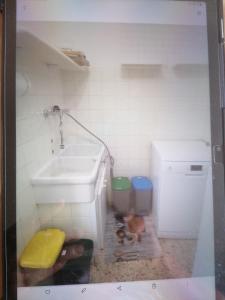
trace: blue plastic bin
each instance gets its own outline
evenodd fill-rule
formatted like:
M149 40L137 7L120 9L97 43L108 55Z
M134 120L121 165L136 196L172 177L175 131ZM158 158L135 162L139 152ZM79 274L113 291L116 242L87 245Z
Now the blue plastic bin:
M131 179L132 188L133 192L133 201L134 211L136 215L144 216L148 216L151 212L152 208L152 194L153 186L151 181L148 177L142 176L136 176Z

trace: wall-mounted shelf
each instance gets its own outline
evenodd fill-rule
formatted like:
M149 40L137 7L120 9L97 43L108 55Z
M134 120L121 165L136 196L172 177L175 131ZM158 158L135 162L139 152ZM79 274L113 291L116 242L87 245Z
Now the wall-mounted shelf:
M181 63L173 65L173 68L178 70L181 69L186 69L184 68L192 69L190 68L197 69L208 69L208 64L206 61L205 63L203 62L201 63Z
M182 76L187 77L185 76L190 76L198 78L204 76L208 76L208 72L209 72L207 63L198 63L192 64L194 63L187 64L177 64L173 66L173 70L177 76L182 77Z
M151 63L142 64L134 63L126 64L128 63L124 64L125 63L121 64L122 68L141 68L152 69L150 68L155 69L160 68L164 65L162 64L158 64L154 63L150 64Z
M29 32L24 30L19 30L17 33L17 48L22 49L24 49L30 53L32 53L39 60L44 63L48 65L55 65L64 70L79 71L83 71L88 69L88 67L84 66L80 66L73 61L69 58L63 53L61 51L50 45L45 41L41 39L32 33Z
M206 68L208 67L208 63L206 62L196 62L196 63L191 62L189 63L177 63L173 64L165 63L147 63L143 64L131 63L127 64L129 63L124 64L124 63L121 64L122 68L132 68L153 69L161 68L164 66L169 66L175 69L190 68Z

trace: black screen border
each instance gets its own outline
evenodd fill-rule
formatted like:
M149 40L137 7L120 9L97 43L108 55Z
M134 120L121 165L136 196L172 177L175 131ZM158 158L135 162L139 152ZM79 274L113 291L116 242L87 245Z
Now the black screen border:
M17 276L16 271L17 257L16 252L17 248L16 241L16 102L15 90L16 48L16 0L4 0L3 15L3 28L4 32L3 53L3 206L3 258L3 299L17 299Z

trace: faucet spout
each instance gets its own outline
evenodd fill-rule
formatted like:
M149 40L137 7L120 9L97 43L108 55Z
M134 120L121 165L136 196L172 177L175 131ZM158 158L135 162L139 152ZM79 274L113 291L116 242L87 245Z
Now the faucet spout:
M60 122L59 125L60 141L60 149L64 149L65 145L64 147L64 142L63 127L63 120L62 122L63 117L63 113L61 110L59 113Z
M64 143L63 126L63 115L64 113L68 113L69 110L67 109L62 109L57 105L53 105L52 107L45 109L44 108L43 114L45 118L46 118L52 115L53 116L58 115L59 117L59 125L60 143L60 149L64 149L65 147Z

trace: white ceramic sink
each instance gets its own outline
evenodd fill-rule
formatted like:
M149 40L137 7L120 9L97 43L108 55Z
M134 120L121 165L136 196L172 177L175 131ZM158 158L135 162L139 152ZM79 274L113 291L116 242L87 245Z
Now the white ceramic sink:
M95 158L87 157L88 158L69 156L71 157L61 157L59 156L51 161L40 170L32 180L32 184L70 184L87 183L91 183L95 181L98 170L99 165L99 161Z
M70 156L89 157L98 157L104 149L102 145L98 144L93 144L87 143L89 144L73 144L65 147L65 149L61 150L60 154L58 155L63 156Z
M80 145L70 145L60 152L59 155L54 158L41 168L31 180L34 189L36 201L38 203L47 203L70 202L89 202L93 200L95 186L101 161L103 159L104 147L97 144L82 144Z

